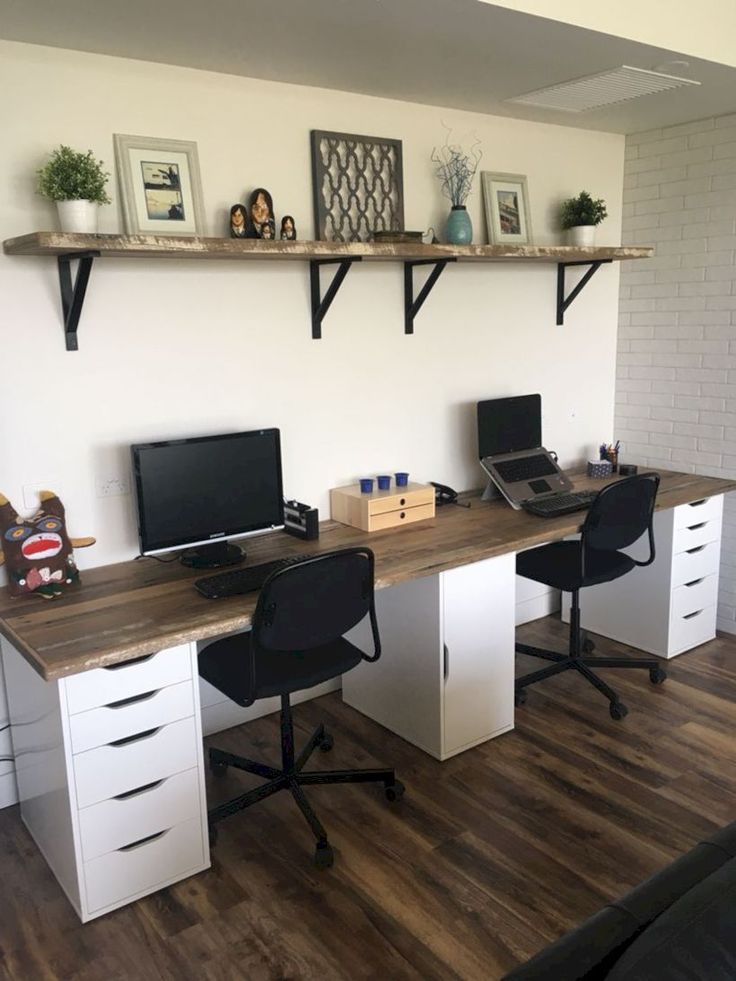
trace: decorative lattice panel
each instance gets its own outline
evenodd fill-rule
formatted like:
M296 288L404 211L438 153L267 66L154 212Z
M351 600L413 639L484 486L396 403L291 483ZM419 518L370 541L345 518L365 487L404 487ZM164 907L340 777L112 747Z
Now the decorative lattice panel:
M322 131L311 131L316 238L328 241L370 241L375 231L404 231L403 196L402 141Z

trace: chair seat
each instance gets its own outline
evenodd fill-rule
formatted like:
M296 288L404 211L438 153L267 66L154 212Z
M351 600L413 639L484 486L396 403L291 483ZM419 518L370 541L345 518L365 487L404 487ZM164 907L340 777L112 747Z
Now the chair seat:
M588 548L585 576L581 576L581 541L562 541L548 544L517 554L516 574L567 592L613 580L627 573L635 566L635 562L622 551L595 551Z
M199 675L239 705L249 705L258 699L291 693L309 688L338 676L354 668L363 659L360 650L343 638L309 650L294 652L255 652L255 679L251 679L250 633L243 633L214 642L199 653Z

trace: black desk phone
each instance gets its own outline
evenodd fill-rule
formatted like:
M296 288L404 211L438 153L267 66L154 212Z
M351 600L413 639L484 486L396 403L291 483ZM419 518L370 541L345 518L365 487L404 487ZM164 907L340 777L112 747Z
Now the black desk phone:
M470 502L462 503L458 501L458 492L446 485L432 481L431 480L430 483L435 489L435 503L437 507L449 504L454 504L463 507L470 508Z

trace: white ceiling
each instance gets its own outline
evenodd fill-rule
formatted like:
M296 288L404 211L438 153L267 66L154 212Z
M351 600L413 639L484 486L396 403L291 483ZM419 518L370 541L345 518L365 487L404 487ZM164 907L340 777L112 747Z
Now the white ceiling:
M267 79L331 88L408 101L624 133L736 111L736 69L670 51L471 0L208 0L63 0L0 0L0 38ZM615 107L577 114L505 104L511 96L623 65L650 69L655 68L700 80L702 85L649 96ZM690 62L688 69L661 67L682 58Z

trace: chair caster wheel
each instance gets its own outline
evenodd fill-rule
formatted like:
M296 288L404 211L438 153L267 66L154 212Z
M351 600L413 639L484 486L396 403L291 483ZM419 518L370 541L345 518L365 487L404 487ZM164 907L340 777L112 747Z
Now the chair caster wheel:
M586 637L582 645L582 653L586 655L592 654L595 649L595 645L593 641Z
M228 768L226 763L219 761L209 761L209 767L210 773L215 777L220 777L224 776Z
M325 753L331 751L334 745L334 739L332 735L328 733L325 733L322 738L319 744L320 751Z
M523 689L521 689L514 692L514 703L516 707L526 704L527 698L527 692Z
M658 666L649 670L649 674L650 682L655 685L662 684L666 680L667 676L666 671Z
M395 802L401 800L405 792L405 787L400 780L395 780L394 783L386 786L385 791L386 798L391 802Z
M621 720L628 715L628 709L622 702L612 702L609 709L611 717L615 720Z
M327 841L317 844L315 851L314 863L317 868L322 869L327 869L332 867L334 863L334 854L332 848Z
M212 848L216 845L218 837L218 831L215 825L211 825L208 829L209 846Z

